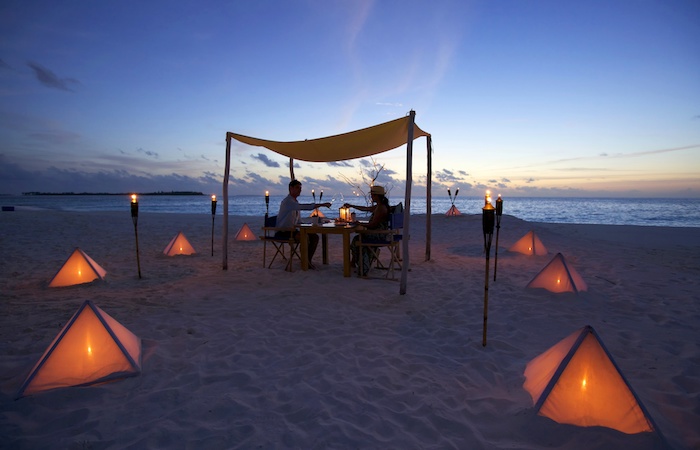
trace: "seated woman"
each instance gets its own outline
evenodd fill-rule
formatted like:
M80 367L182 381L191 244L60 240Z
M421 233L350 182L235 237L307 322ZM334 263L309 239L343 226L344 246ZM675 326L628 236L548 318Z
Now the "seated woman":
M385 195L385 189L381 186L372 186L370 191L373 204L370 206L359 206L346 203L343 207L347 207L371 213L370 221L360 229L375 230L389 230L389 225L390 213L389 202ZM362 242L375 242L382 243L387 241L387 234L378 234L364 233L362 236ZM355 236L352 241L350 246L352 254L351 264L355 268L360 257L357 244L360 236ZM363 276L367 273L371 264L371 259L367 252L363 252L362 259L363 265L362 270Z

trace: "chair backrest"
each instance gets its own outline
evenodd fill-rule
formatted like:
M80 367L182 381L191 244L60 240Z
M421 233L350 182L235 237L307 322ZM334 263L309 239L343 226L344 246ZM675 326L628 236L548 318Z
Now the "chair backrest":
M392 206L390 206L390 214L401 213L402 213L404 209L403 206L402 202L401 202L396 205Z
M389 221L390 229L403 229L403 225L404 215L402 211L401 213L394 213L390 214L390 219Z
M264 226L267 227L275 227L276 225L277 216L276 215L274 216L265 217Z

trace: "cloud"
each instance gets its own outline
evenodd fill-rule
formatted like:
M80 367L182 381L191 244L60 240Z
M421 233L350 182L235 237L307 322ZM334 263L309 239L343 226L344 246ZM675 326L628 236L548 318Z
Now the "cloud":
M330 166L337 167L353 167L353 165L347 161L336 161L332 162L330 162L326 163Z
M0 59L0 69L11 69L11 68L4 60Z
M258 153L257 155L252 155L252 158L261 161L264 165L268 167L277 168L281 167L279 163L270 159L268 156L262 153Z
M79 81L71 78L60 78L50 70L34 62L27 62L27 64L33 71L38 81L47 87L66 91L73 92L70 86L76 84L80 84Z
M137 151L139 153L146 154L144 155L152 157L156 159L160 158L159 157L159 155L157 152L144 150L143 148L138 148Z

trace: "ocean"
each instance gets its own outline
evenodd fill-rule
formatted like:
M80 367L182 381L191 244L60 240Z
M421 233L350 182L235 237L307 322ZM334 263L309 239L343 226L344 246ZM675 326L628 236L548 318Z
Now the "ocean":
M700 227L700 199L624 198L548 198L514 197L504 199L503 213L531 222L656 226L677 227ZM19 196L0 196L0 206L7 207L72 211L122 211L130 215L130 197L120 195L23 195ZM139 215L151 212L205 214L211 215L211 198L206 195L144 195L139 197ZM229 215L263 217L266 211L264 196L246 196L234 195L229 198ZM458 197L453 204L464 214L480 214L484 203L483 197ZM321 209L327 217L338 217L338 208L348 199L355 204L363 204L359 198L324 197L324 201L334 201L330 210ZM432 214L444 214L452 204L448 197L433 197L432 202ZM426 214L426 197L412 197L411 214ZM283 196L270 196L269 211L271 215L276 213ZM216 214L221 216L223 209L223 201L219 197ZM304 195L299 200L303 203L313 202L312 196ZM392 198L390 203L395 204L403 200Z

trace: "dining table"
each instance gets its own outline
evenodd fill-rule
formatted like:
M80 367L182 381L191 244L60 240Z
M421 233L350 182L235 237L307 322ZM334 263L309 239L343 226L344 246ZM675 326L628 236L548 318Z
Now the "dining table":
M350 278L351 274L350 235L357 230L357 223L341 223L331 222L329 223L317 224L313 223L309 224L304 223L297 225L300 232L301 264L302 270L309 270L308 235L310 233L320 234L322 238L322 256L324 264L328 264L327 236L333 234L342 235L343 259L343 275Z

